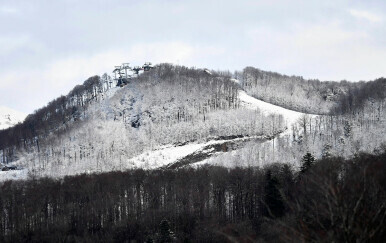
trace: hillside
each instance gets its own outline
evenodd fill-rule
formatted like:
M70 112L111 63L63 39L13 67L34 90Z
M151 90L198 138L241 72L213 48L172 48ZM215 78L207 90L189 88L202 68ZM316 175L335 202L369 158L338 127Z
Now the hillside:
M246 68L242 77L238 71L233 76L228 72L207 72L203 70L159 63L156 68L131 79L125 87L117 87L108 75L91 77L82 84L75 87L68 95L60 97L27 117L23 123L0 132L0 147L2 163L16 165L20 170L1 173L2 179L25 178L32 176L43 176L60 177L85 173L97 173L140 168L145 169L167 168L172 169L193 165L198 166L207 164L231 167L240 166L260 166L283 161L297 168L303 155L310 151L317 159L332 156L352 157L361 152L373 152L381 149L385 141L382 131L386 128L386 119L384 109L385 99L381 92L368 92L351 100L351 91L372 90L376 87L381 90L384 79L359 84L314 82L321 84L310 86L313 82L300 79L292 85L298 95L285 93L289 81L278 82L271 78L255 79L249 74L253 68ZM321 90L332 85L346 91L331 99L320 98ZM277 76L279 81L284 77L290 80L295 78L263 71L264 77ZM304 97L302 91L306 85L311 93ZM265 92L261 85L268 80L272 80L264 86ZM322 112L326 115L314 115Z
M373 81L363 82L349 82L345 80L339 82L333 81L305 80L303 77L283 75L278 73L265 71L252 67L247 67L241 72L236 72L236 76L241 80L242 87L247 93L256 98L264 101L290 109L306 113L329 115L337 115L353 113L358 109L363 108L368 100L380 101L386 99L386 78L380 78Z

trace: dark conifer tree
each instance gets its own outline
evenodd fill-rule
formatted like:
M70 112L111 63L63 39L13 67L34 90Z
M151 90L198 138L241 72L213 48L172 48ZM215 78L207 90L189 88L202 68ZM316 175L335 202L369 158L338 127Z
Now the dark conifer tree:
M306 173L313 164L314 164L315 160L314 156L309 152L307 152L306 155L303 156L302 161L302 165L300 169L300 171L302 174Z
M266 184L265 188L264 201L266 208L265 212L265 216L270 217L280 217L284 215L285 209L283 199L278 188L279 187L279 183L276 177L272 175L271 169L266 172Z
M172 242L172 231L171 233L169 222L165 219L161 221L160 225L160 229L159 242L165 243L170 242Z

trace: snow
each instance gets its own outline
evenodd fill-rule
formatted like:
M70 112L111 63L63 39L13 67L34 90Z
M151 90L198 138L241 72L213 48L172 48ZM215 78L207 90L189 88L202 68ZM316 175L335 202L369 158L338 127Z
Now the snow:
M240 91L239 94L239 98L242 106L252 109L259 109L264 115L277 114L282 115L288 126L297 122L305 113L298 112L283 108L284 107L277 106L257 99L249 95L244 91Z
M205 69L204 72L210 75L212 75L212 73L207 69Z
M0 171L0 182L2 182L8 180L26 180L28 177L28 170L26 169L21 169L23 170L18 170L4 171Z
M189 144L185 145L176 147L171 145L165 146L157 150L151 151L146 152L128 160L128 163L132 165L134 169L135 168L153 169L161 167L175 162L184 157L197 151L207 145L205 144Z
M262 101L253 97L249 95L244 91L241 90L239 93L239 97L241 105L242 106L249 109L257 109L265 115L271 115L273 114L282 115L287 125L287 130L278 135L281 136L288 136L292 133L290 129L292 125L298 123L301 118L306 115L310 118L315 118L317 115L303 113L294 111L275 105ZM241 157L249 156L246 154L253 154L257 151L243 151L246 150L253 150L253 146L247 146L247 147L238 151L233 151L226 153L219 152L214 154L210 157L202 161L189 165L196 168L207 164L227 167L229 168L233 168L236 166L261 166L265 165L259 160L249 159L242 159ZM262 143L261 144L262 147L266 146L271 148L272 140L269 140ZM256 164L251 164L250 165L251 161L257 161Z
M149 169L154 169L167 166L177 162L189 155L196 153L208 153L211 151L204 151L208 145L220 144L231 141L247 141L257 136L222 140L218 140L212 139L206 142L201 142L191 143L179 146L172 144L156 147L155 149L146 151L134 157L129 157L129 154L123 153L121 162L121 154L117 157L112 157L104 162L100 161L95 165L96 157L91 157L80 163L76 163L71 165L64 163L62 168L54 168L39 172L43 175L58 177L75 174L91 172L98 172L116 170L121 170L138 168ZM127 90L119 88L111 88L100 101L91 107L91 112L97 117L105 117L102 120L96 119L94 123L89 124L92 129L99 127L108 127L105 133L98 134L103 137L104 144L112 144L110 140L114 140L118 144L125 144L133 134L125 134L124 124L115 122L111 119L114 113L112 109L112 102L119 102L123 93L127 93ZM281 114L288 125L297 122L297 120L304 114L299 112L292 111L281 107L264 102L247 95L244 91L240 91L239 97L241 106L247 109L258 110L264 115ZM22 171L12 171L2 172L0 181L11 179L26 179L28 174L26 169ZM212 151L210 156L214 159L219 156L223 156L233 154L234 152L225 153ZM94 135L97 133L87 130L83 133L90 135L84 139L88 139L101 140ZM224 158L221 165L235 166L235 162ZM209 158L201 162L196 163L196 165L209 164L216 164L213 160ZM134 84L129 84L133 92L138 93ZM141 100L140 94L135 94L136 100ZM113 131L117 125L118 132ZM114 137L113 134L119 134L119 137ZM237 116L232 119L238 119L241 118ZM283 134L288 132L288 128ZM95 148L100 148L94 144ZM71 150L66 151L69 154ZM115 148L120 149L124 150L124 148Z
M240 81L237 79L231 78L230 80L238 84L240 84Z
M20 122L24 121L27 115L23 113L4 106L0 106L0 130L8 128L13 126Z
M132 168L155 169L168 165L172 164L185 157L191 154L199 152L203 152L207 153L214 149L209 149L205 150L203 149L209 145L220 144L231 141L240 141L244 140L262 138L259 136L254 136L252 137L247 137L231 139L223 140L213 140L203 143L193 143L180 146L170 145L164 146L156 150L146 152L128 160L128 163L132 165Z
M246 142L256 136L223 140L216 140L213 138L206 142L199 142L191 143L179 146L174 144L164 145L132 157L133 151L127 151L127 144L133 136L140 136L140 134L136 134L137 130L129 132L125 129L125 124L114 121L114 109L123 110L128 108L130 104L122 103L122 96L127 94L130 89L133 98L139 105L135 108L139 113L142 109L142 103L143 95L138 89L137 84L130 83L126 88L120 88L116 87L111 89L104 94L99 101L90 107L89 114L90 117L98 117L98 119L92 119L93 122L84 127L83 133L76 132L69 143L73 143L75 138L81 138L80 143L87 144L83 141L103 141L98 147L98 143L93 143L89 148L86 146L80 146L78 152L78 147L74 144L74 149L68 147L66 151L68 157L72 153L79 153L88 149L94 149L101 152L90 156L76 163L72 163L71 158L64 159L61 166L55 166L55 164L42 170L36 170L37 175L58 177L83 173L102 172L139 168L148 169L154 169L173 164L191 154L206 154L210 153L213 158L234 154L234 152L226 152L204 151L208 145L219 144L231 141L241 140ZM259 110L260 112L255 114L270 115L282 115L287 125L286 127L290 129L290 125L297 122L304 114L264 102L250 96L243 91L239 91L239 96L240 104L245 114L245 109L252 110ZM0 181L11 179L26 179L28 176L28 170L20 171L7 171L0 174ZM105 158L101 159L99 154L106 154L110 152L102 148L114 145L114 151L122 151ZM237 120L243 119L238 112L229 122L237 124ZM231 166L235 166L235 162L224 158L223 163ZM210 158L209 159L196 163L197 165L214 163ZM280 135L290 133L288 129ZM118 108L114 107L114 104L118 104ZM94 128L99 128L97 133ZM116 132L114 128L118 129Z

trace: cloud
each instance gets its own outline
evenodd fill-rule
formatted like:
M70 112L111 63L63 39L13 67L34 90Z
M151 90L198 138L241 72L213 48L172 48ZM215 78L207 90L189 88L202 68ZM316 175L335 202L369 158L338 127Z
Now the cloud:
M0 54L4 55L16 50L27 45L30 41L30 39L28 36L24 35L19 35L21 36L0 36Z
M293 74L310 78L317 78L323 80L339 80L346 79L353 81L374 79L383 76L386 69L386 63L382 61L386 56L386 47L374 46L373 39L367 32L360 30L350 30L346 28L338 22L331 22L323 25L319 24L301 25L286 31L272 29L267 27L256 28L248 31L246 35L251 39L250 53L244 55L255 55L257 63L255 65L263 69L280 72L286 74Z
M0 6L0 14L18 14L20 12L19 9L7 6Z
M221 8L217 1L135 1L116 0L113 5L108 1L49 1L37 0L32 3L25 1L0 0L0 28L2 32L0 39L0 103L18 109L28 112L41 106L61 94L65 94L75 85L81 83L90 76L110 71L113 66L127 61L134 65L139 65L146 61L175 63L187 66L205 67L213 69L223 69L238 70L251 65L262 69L326 80L337 80L345 78L355 81L361 79L369 80L384 75L386 52L384 42L386 34L384 11L386 6L382 0L376 0L366 3L327 0L323 1L312 0L308 1L296 0L258 1L248 0L237 3L229 0L221 2Z
M378 23L383 21L383 18L380 16L373 13L367 11L361 10L350 9L349 12L353 17L361 19L365 19L366 20L374 23Z

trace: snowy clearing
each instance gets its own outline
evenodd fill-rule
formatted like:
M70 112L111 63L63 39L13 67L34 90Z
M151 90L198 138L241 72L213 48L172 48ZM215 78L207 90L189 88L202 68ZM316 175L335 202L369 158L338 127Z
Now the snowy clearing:
M296 122L302 116L306 114L304 113L298 112L286 109L282 107L271 104L257 99L249 95L244 91L240 91L239 93L239 97L241 102L241 105L247 108L254 109L259 109L262 113L266 115L273 114L277 114L282 115L288 126Z
M200 149L206 145L204 144L187 144L189 145L179 146L176 147L171 145L161 147L160 149L146 152L128 160L128 164L133 166L131 168L135 168L152 169L159 168L174 162L181 158L182 158Z
M128 164L130 168L154 169L170 165L187 156L200 151L205 152L208 151L202 151L204 148L210 145L221 144L228 142L242 141L261 138L256 136L254 137L249 137L239 138L220 140L212 140L208 142L204 143L193 143L180 146L176 146L170 145L164 146L159 149L151 151L148 151L142 154L128 160Z

